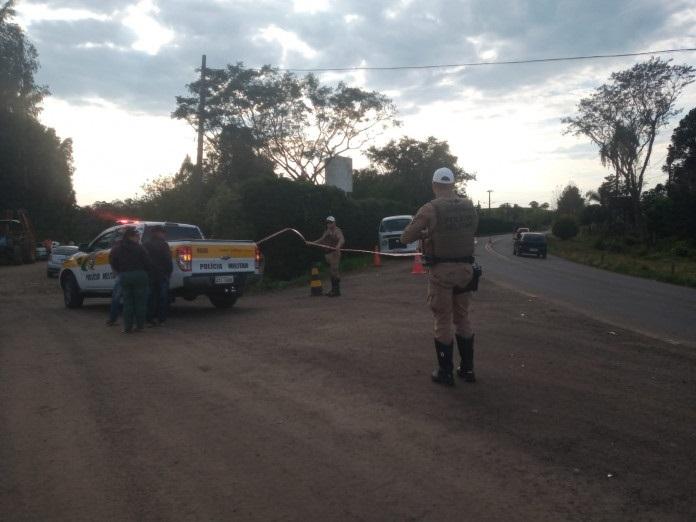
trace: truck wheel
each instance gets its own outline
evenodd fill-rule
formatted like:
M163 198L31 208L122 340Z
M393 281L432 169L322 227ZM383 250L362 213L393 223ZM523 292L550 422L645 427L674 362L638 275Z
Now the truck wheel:
M237 295L208 295L211 302L216 308L225 309L233 307L237 300Z
M79 287L75 278L72 274L69 274L64 277L62 284L63 290L64 302L66 307L72 309L78 308L82 306L85 297L80 292Z

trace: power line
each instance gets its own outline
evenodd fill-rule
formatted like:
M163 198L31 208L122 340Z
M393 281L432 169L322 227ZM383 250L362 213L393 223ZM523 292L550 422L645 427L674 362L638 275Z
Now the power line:
M614 58L633 57L652 55L681 53L688 52L695 52L696 48L676 48L674 49L668 49L638 52L619 53L576 56L556 57L532 59L523 59L500 61L458 63L450 64L415 65L393 66L366 66L344 67L306 68L280 68L281 71L300 72L340 72L363 71L386 71L409 70L437 69L499 65L509 65L543 63L586 60Z

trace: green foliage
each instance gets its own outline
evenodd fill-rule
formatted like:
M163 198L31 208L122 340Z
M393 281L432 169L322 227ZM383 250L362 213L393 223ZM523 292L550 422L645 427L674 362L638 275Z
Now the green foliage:
M225 133L244 137L244 141L253 149L258 157L264 157L271 161L276 170L293 179L318 183L323 177L326 160L352 150L360 148L380 131L395 123L396 108L389 99L378 92L349 87L341 83L334 87L320 85L319 80L311 74L301 78L267 65L259 69L248 69L240 63L221 69L209 69L205 79L188 85L191 96L179 96L173 116L197 126L199 117L198 102L199 93L204 92L206 96L205 129L214 136L213 145L218 150L224 148Z
M583 211L584 205L584 200L580 193L579 189L574 184L568 184L563 190L557 201L557 211L560 216L570 216L579 217Z
M370 199L352 200L342 191L333 187L317 186L307 182L295 182L285 179L250 181L241 187L242 210L252 228L255 239L260 239L287 227L297 229L310 241L315 240L323 233L326 215L334 215L346 238L346 247L368 249L373 247L377 240L377 230L381 219L386 216L403 213L403 208L396 202ZM320 249L306 247L298 237L288 234L264 243L262 249L266 258L266 273L274 279L291 279L307 272L313 263L320 261L324 255Z
M19 25L13 23L9 20L14 16L14 0L8 0L0 9L0 110L17 114L36 116L39 110L38 105L47 92L46 88L36 85L33 74L38 70L37 52L32 43L27 40L23 31Z
M675 109L676 100L686 86L693 82L695 69L687 65L671 65L669 60L652 58L647 61L636 64L629 69L613 73L609 82L597 88L594 93L579 102L577 116L562 119L568 132L587 137L598 146L602 164L611 167L622 182L617 188L621 188L623 196L630 198L632 204L629 208L631 222L640 228L643 224L640 200L643 189L644 177L651 155L657 134L679 111Z
M552 234L562 240L567 240L577 236L579 229L575 219L571 216L560 216L554 223L552 229Z
M38 68L37 54L35 48L26 38L21 28L10 21L14 13L14 1L8 1L0 9L0 209L26 209L35 226L39 237L56 237L71 226L74 218L74 206L75 200L72 184L72 140L60 140L54 130L41 125L35 118L39 111L38 105L47 91L35 83L34 74Z
M437 168L448 167L455 173L457 186L462 191L466 181L474 179L474 176L466 172L457 163L457 157L451 154L448 143L431 136L422 142L412 138L402 137L398 142L393 140L381 148L372 147L366 152L372 166L356 173L354 180L354 197L359 198L371 197L401 201L410 213L414 212L425 203L433 199L432 184L432 175Z

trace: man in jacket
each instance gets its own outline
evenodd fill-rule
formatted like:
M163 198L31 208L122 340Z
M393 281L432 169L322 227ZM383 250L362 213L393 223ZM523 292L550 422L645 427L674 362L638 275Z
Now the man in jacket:
M426 260L430 262L428 301L434 317L435 345L439 367L432 373L432 381L449 386L454 385L453 372L453 345L455 336L462 362L456 373L467 382L475 382L473 363L473 352L474 334L469 318L469 293L465 291L473 276L474 235L478 225L478 216L471 200L456 195L454 174L449 168L440 168L434 172L432 185L435 199L421 207L411 223L405 230L400 239L404 245L427 237L428 249ZM455 327L454 337L452 330L453 323Z
M153 325L157 324L155 321L156 318L159 325L163 325L167 319L169 304L169 283L173 268L172 256L169 245L166 241L166 232L163 226L155 226L150 228L151 236L149 240L145 242L144 246L149 255L151 261L150 280L150 289L148 307L148 322Z
M140 244L140 237L138 231L132 227L127 227L124 233L123 240L117 243L111 250L109 257L109 261L113 269L118 272L121 280L123 300L124 333L130 333L133 329L134 321L138 332L143 329L146 316L148 289L148 272L150 265L148 254Z

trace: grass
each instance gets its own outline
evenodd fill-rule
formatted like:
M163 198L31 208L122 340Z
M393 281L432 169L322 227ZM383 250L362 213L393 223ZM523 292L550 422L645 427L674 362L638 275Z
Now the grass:
M624 274L640 277L686 286L696 287L696 259L693 254L689 257L678 256L669 251L662 251L649 248L642 244L628 245L614 242L615 247L602 250L597 248L598 236L587 234L572 239L563 241L549 235L549 252L560 257L576 262Z
M248 287L246 291L248 294L263 293L273 291L277 291L289 288L305 286L309 287L310 275L309 268L307 274L295 278L290 280L278 280L265 276L259 281ZM372 265L372 257L368 255L350 255L342 257L340 267L341 273L347 273L362 270ZM328 266L325 262L320 264L320 276L325 283L328 276Z

